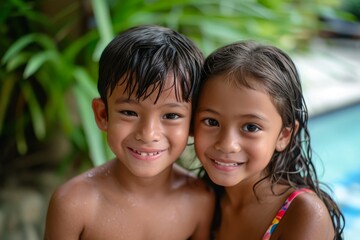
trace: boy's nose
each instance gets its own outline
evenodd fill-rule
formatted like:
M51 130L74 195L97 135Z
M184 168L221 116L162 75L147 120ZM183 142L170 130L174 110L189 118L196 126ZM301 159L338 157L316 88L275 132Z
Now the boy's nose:
M142 141L145 142L156 142L160 140L161 130L159 121L158 121L154 119L145 119L141 121L141 123L138 128L137 132L135 136L136 140Z
M215 149L224 153L235 153L240 151L241 149L239 138L236 133L228 132L228 131L226 132L221 133L218 139L215 144Z

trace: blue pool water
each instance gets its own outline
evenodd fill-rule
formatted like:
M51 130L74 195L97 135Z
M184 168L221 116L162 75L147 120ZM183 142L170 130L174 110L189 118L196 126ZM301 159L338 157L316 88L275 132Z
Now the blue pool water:
M352 106L347 107L318 116L312 117L309 122L309 126L314 154L313 157L320 179L331 187L334 192L333 196L338 203L345 216L346 223L345 230L345 240L352 240L359 239L358 232L360 229L360 103Z

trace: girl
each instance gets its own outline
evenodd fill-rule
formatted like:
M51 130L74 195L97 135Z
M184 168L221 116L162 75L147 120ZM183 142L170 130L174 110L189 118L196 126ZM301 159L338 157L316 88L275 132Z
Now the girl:
M320 186L311 156L310 137L307 126L308 114L302 93L299 76L294 64L287 54L275 47L262 45L249 41L243 41L224 46L210 55L205 62L200 95L196 103L194 136L196 153L206 171L205 178L212 182L219 198L218 215L215 219L215 238L220 240L237 239L341 239L344 226L344 218L337 205L333 200Z

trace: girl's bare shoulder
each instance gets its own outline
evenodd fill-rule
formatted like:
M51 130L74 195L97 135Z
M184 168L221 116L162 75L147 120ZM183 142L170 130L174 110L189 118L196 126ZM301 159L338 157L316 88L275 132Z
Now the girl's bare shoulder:
M333 239L334 231L330 215L327 208L322 200L313 192L304 192L296 197L291 204L288 209L286 213L280 223L279 228L281 228L281 235L287 239L288 239L286 236L292 236L289 239Z

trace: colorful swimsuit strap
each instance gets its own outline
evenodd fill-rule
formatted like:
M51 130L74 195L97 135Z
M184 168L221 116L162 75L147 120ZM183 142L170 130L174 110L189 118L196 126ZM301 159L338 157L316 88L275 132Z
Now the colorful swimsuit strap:
M306 188L302 188L294 191L286 200L276 215L271 224L266 232L263 237L263 240L268 240L270 239L272 234L276 228L282 218L293 200L300 194L306 192L310 192L310 190Z

